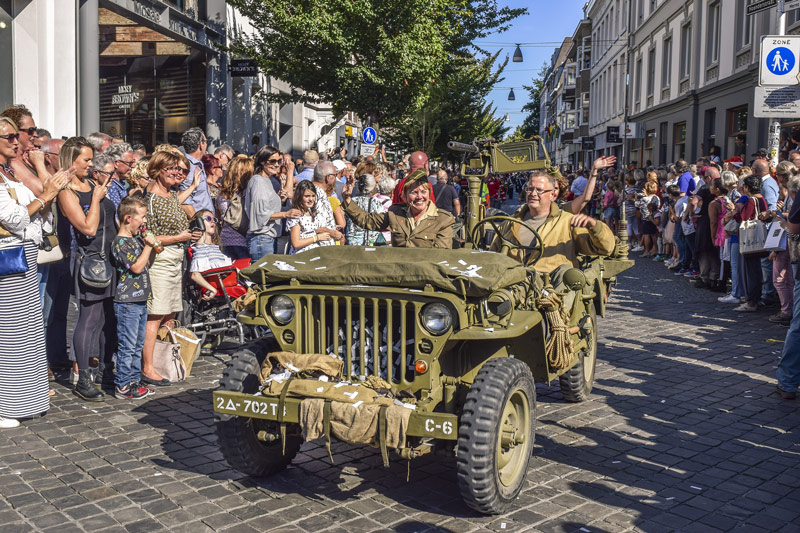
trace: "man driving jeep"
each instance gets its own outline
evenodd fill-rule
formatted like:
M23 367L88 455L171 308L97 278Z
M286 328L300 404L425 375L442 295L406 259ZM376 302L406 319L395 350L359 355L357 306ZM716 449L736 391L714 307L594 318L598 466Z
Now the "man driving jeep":
M535 246L534 233L527 228L532 228L538 232L543 244L541 253L517 249L512 249L508 252L511 257L529 262L539 257L533 269L547 273L564 264L578 266L577 259L578 255L611 255L615 246L615 237L607 225L587 215L579 214L574 215L561 210L555 202L556 181L554 176L543 171L533 171L524 190L526 202L512 217L522 220L524 224L507 224L503 236L509 242L525 246ZM498 237L492 244L492 250L499 251L502 245Z

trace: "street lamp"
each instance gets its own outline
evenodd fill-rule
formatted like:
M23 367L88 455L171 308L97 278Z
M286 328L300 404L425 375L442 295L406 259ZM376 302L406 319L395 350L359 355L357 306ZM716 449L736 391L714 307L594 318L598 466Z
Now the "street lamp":
M509 93L508 95L508 99L509 101L513 101L515 100L515 96L513 88L511 88Z
M517 43L516 48L513 57L512 62L523 62L523 57L519 43L518 45Z

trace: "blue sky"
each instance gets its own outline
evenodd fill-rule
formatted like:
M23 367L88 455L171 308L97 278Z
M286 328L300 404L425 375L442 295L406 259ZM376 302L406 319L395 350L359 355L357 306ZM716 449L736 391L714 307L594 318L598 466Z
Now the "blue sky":
M524 59L522 63L509 62L503 74L504 79L490 95L490 99L497 108L496 115L501 116L508 112L510 120L507 124L511 132L524 121L525 114L520 111L527 101L527 95L521 86L528 85L544 63L548 62L557 44L562 42L565 36L572 35L578 22L582 19L585 0L499 0L499 4L514 8L527 7L528 14L514 20L511 27L504 33L488 36L477 43L487 43L482 47L492 53L502 48L503 51L498 58L501 62L507 55L512 58L515 48L514 43L537 43L521 46ZM508 95L510 87L514 88L516 101L508 101Z

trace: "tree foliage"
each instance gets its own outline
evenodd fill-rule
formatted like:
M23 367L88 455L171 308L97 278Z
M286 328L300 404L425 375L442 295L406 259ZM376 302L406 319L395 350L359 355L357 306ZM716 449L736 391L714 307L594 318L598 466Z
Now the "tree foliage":
M383 133L389 145L398 150L421 150L434 157L446 159L454 156L447 150L447 142L452 140L468 143L476 138L491 137L501 137L507 129L503 124L503 118L495 118L495 109L487 101L488 94L497 82L502 81L501 74L507 63L507 58L496 70L493 65L499 53L481 58L473 56L455 58L445 67L441 81L431 85L429 98L425 106L408 116L384 124Z
M523 122L521 132L525 137L529 138L534 135L538 135L540 130L540 119L541 93L543 89L545 77L548 69L547 63L544 63L537 75L532 81L531 86L523 86L523 88L529 92L529 101L523 106L522 110L529 112Z
M230 4L251 20L257 30L253 35L237 38L230 47L234 54L255 59L262 71L286 82L292 89L289 94L265 95L270 100L282 102L308 102L332 104L336 114L350 111L377 121L396 120L420 111L454 59L469 57L469 48L472 42L494 32L503 31L513 19L526 11L499 6L496 0L230 0Z

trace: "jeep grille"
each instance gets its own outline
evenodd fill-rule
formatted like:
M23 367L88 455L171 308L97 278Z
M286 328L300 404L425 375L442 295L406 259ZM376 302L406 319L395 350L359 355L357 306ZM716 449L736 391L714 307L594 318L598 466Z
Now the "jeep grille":
M395 384L410 385L414 379L414 360L416 321L415 317L423 304L416 302L399 301L386 298L327 295L299 296L299 330L305 333L300 340L302 353L330 353L338 355L345 362L344 371L346 379L360 379L372 374ZM374 364L378 353L378 365Z

